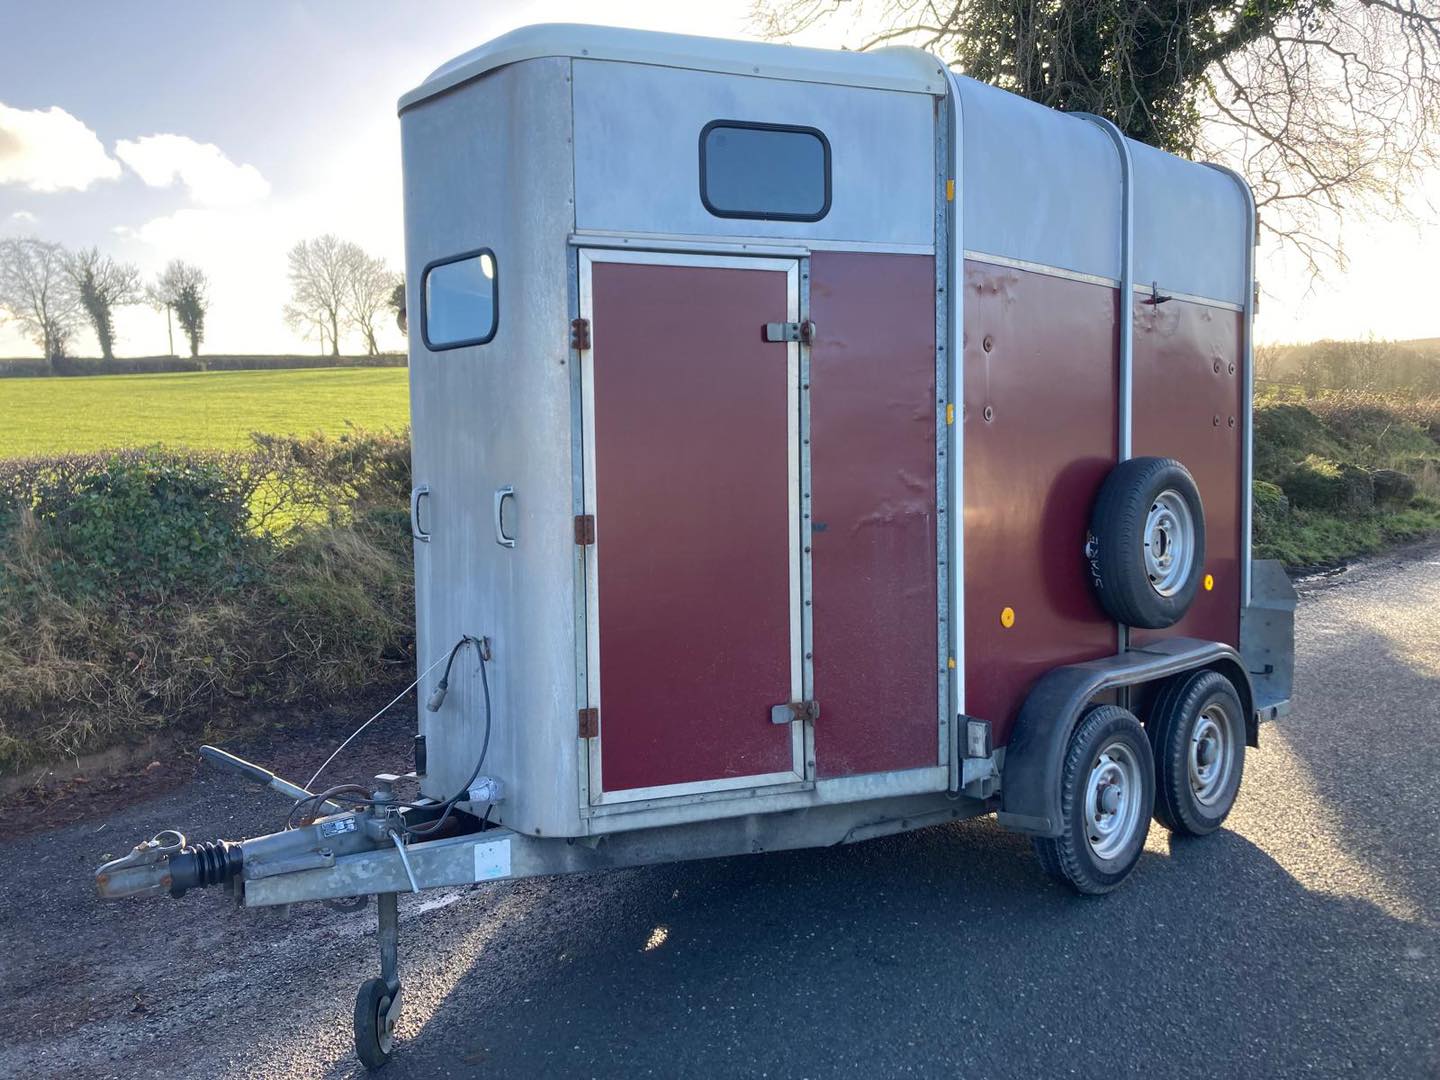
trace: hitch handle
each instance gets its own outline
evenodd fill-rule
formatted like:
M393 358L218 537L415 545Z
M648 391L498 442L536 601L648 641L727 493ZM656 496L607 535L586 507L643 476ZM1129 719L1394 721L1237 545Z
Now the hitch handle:
M306 798L313 794L303 787L282 778L260 766L213 746L205 745L200 748L201 757L213 764L232 771L294 799ZM327 799L317 810L317 815L341 813L344 809L341 805Z

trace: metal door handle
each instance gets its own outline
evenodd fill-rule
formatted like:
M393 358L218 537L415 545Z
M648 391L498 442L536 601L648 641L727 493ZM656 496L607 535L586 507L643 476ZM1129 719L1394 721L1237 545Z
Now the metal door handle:
M421 529L419 518L419 505L421 497L430 495L430 490L426 484L412 488L410 500L410 519L412 531L412 536L416 541L429 543L431 537L430 533Z
M504 531L502 516L505 499L514 497L514 486L507 485L496 490L494 494L493 507L494 530L496 543L508 548L515 548L516 541L514 537L507 536Z

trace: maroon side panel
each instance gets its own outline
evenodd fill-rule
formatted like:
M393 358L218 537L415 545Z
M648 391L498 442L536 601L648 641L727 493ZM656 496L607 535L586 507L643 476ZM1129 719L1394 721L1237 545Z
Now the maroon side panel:
M1163 631L1134 631L1131 641L1137 644L1169 636L1187 636L1238 644L1240 589L1240 515L1243 415L1241 356L1243 314L1178 300L1152 306L1137 299L1134 308L1133 452L1137 456L1164 456L1179 459L1196 478L1205 512L1207 548L1206 571L1214 577L1214 591L1200 591L1187 615L1176 625Z
M815 727L816 770L822 778L935 765L938 761L937 670L934 267L933 257L819 252L811 260L811 314L818 331L811 353L812 560L814 685L822 716Z
M786 771L792 767L790 727L770 723L770 707L790 700L788 419L785 344L762 342L762 325L787 319L787 278L779 271L598 263L593 268L593 376L600 659L600 737L603 786L606 791Z
M1024 696L1039 676L1056 666L1115 653L1118 633L1094 599L1086 572L1083 550L1092 500L1116 459L1118 331L1114 288L967 261L964 303L964 417L965 711L991 721L995 744L1005 745ZM1014 627L1002 626L1002 610L1014 609Z

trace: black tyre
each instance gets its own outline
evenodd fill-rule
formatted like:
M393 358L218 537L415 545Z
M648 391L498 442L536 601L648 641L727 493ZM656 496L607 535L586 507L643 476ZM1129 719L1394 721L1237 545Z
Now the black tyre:
M355 1005L354 1031L357 1056L366 1069L372 1071L381 1068L389 1062L393 1047L393 1029L387 1016L392 1002L391 991L384 979L375 977L361 984Z
M1205 572L1205 523L1201 499L1193 477L1179 461L1167 458L1141 457L1122 462L1113 469L1102 486L1092 511L1085 550L1093 586L1104 610L1120 624L1157 630L1174 624L1188 611Z
M1174 833L1196 836L1212 833L1225 821L1238 794L1244 767L1246 728L1241 700L1230 680L1217 672L1207 670L1175 676L1162 687L1152 707L1147 726L1156 766L1155 819Z
M1037 837L1033 843L1045 872L1083 894L1104 894L1119 886L1130 875L1142 852L1154 803L1154 767L1150 744L1136 716L1116 705L1092 706L1080 720L1070 738L1060 775L1062 834L1055 838Z

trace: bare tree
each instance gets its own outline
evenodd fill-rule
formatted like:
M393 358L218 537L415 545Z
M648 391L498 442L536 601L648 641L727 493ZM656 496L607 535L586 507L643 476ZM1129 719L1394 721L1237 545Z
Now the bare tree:
M1253 368L1256 379L1267 382L1274 381L1279 371L1281 357L1284 350L1283 346L1271 343L1258 344L1253 347Z
M1350 366L1351 372L1349 388L1365 391L1377 391L1392 380L1398 357L1394 344L1371 334L1364 338L1349 343L1351 356Z
M293 327L315 322L323 325L328 332L333 356L338 356L341 325L350 291L350 283L357 247L330 233L310 240L301 240L288 252L289 274L292 287L292 300L286 309L286 317Z
M288 304L284 310L285 323L298 335L306 341L318 336L320 356L325 354L327 342L327 324L324 316L318 312L301 308L293 304Z
M114 330L112 310L116 307L140 302L143 296L138 268L133 265L117 262L108 255L102 255L97 248L92 247L69 255L66 260L66 269L77 291L80 302L91 323L105 361L113 361Z
M1297 375L1306 398L1313 398L1318 396L1323 384L1326 365L1321 342L1316 345L1301 347Z
M368 355L374 356L379 354L376 321L380 314L390 303L397 276L387 269L382 259L368 255L355 245L347 243L349 268L344 308L350 322L361 333L366 343Z
M905 42L938 51L968 74L1056 108L1094 112L1114 120L1127 135L1181 155L1225 162L1241 170L1255 190L1264 226L1307 260L1313 271L1344 260L1334 229L1342 213L1357 207L1407 214L1400 196L1440 159L1435 136L1440 117L1440 0L954 0L755 0L754 21L767 36L787 38L842 15L869 28L858 47Z
M61 245L26 237L0 240L0 311L14 321L42 348L47 366L64 355L67 343L83 319L83 310L73 282L66 272L66 254Z
M163 304L173 313L189 343L191 356L198 358L205 331L205 320L210 302L208 277L198 266L177 259L170 262L149 291L153 303Z

